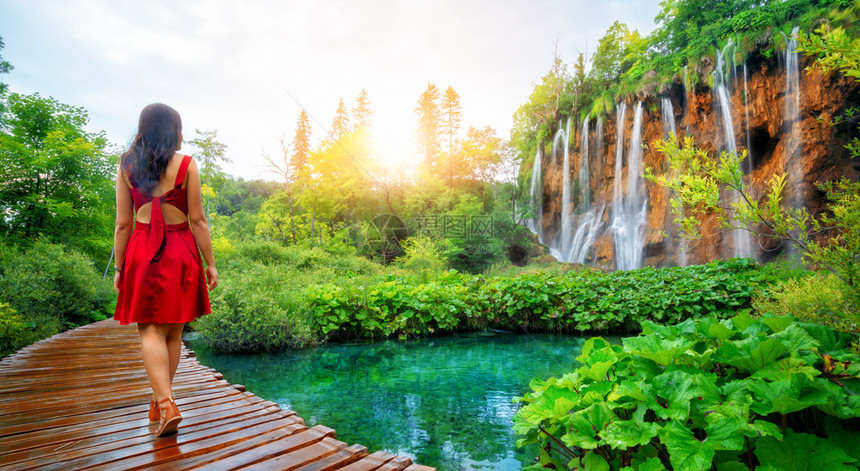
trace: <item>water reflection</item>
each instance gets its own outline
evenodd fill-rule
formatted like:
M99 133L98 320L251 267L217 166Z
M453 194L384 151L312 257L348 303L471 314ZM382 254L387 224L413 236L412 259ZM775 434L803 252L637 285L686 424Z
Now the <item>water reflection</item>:
M519 470L537 454L534 450L518 451L511 430L512 418L518 408L511 398L524 394L531 378L557 376L573 369L585 338L568 336L472 333L408 342L388 341L375 343L331 345L311 350L273 354L241 355L213 354L190 342L201 362L218 370L229 382L243 384L252 392L304 417L310 426L321 423L337 430L339 440L349 443L360 443L372 450L383 450L413 458L416 462L444 470Z

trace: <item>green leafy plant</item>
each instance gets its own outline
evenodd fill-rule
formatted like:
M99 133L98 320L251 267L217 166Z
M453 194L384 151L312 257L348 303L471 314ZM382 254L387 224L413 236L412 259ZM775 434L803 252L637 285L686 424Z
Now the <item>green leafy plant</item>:
M44 338L66 329L104 319L111 314L115 294L109 282L105 281L83 254L67 247L39 240L30 247L21 247L0 245L0 298L28 322L35 325L36 338Z
M722 317L731 316L739 309L748 308L754 292L795 273L761 268L748 258L688 267L654 268L608 273L573 271L565 273L527 273L512 277L476 276L449 271L426 283L421 277L389 275L355 284L316 284L308 287L302 295L309 303L316 330L324 337L335 339L366 337L411 336L487 327L514 330L568 332L635 332L645 320L666 323L714 315Z
M853 420L860 416L860 357L846 349L853 337L816 324L800 323L789 317L752 318L744 312L730 319L705 318L668 326L643 321L643 333L616 345L597 337L587 341L578 359L583 366L559 378L531 381L531 391L517 400L526 404L514 416L514 430L522 436L518 446L539 443L540 455L532 469L636 469L645 470L758 469L856 469L860 456L855 446L860 435Z

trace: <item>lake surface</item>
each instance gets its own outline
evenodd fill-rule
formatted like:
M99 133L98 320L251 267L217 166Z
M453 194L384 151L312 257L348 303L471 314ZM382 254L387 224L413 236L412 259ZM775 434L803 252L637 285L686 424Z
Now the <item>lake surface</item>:
M512 418L520 405L511 399L526 393L532 378L557 377L578 367L576 361L586 337L516 334L482 332L408 341L388 341L372 343L331 344L320 348L285 353L244 355L211 353L189 341L201 362L221 372L230 383L246 385L247 390L286 409L294 410L312 426L320 423L335 429L340 440L349 444L360 443L373 451L382 450L412 458L414 462L444 470L519 470L537 455L534 449L516 450L516 436L511 432Z

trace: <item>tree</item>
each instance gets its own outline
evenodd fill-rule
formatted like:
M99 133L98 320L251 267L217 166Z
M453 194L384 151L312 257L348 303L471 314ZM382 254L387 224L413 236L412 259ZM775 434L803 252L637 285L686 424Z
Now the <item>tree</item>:
M12 71L14 68L9 62L3 59L2 55L0 55L0 74L6 74ZM7 84L0 82L0 96L2 96L8 88ZM0 50L2 50L5 46L1 35L0 38ZM1 108L0 112L2 112Z
M193 155L198 163L201 181L205 186L203 193L204 203L207 215L212 215L211 208L217 204L217 198L221 188L227 177L220 164L231 162L226 153L227 146L217 140L217 131L213 130L202 131L195 129L197 137L187 142L198 149Z
M782 191L786 182L784 174L775 174L762 190L744 185L742 163L746 156L746 150L739 155L723 152L717 160L704 151L696 148L691 137L686 137L680 147L674 138L658 142L656 148L667 157L671 169L665 175L656 176L647 168L645 177L673 191L672 210L684 236L691 240L700 240L711 235L701 233L701 221L708 219L716 221L721 230L743 229L763 237L780 238L795 245L810 264L830 270L852 290L855 296L860 296L860 183L846 180L823 182L818 185L830 201L827 207L830 213L814 217L804 208L782 208ZM730 200L722 195L737 194L737 198ZM819 240L818 234L826 234L823 240ZM760 200L755 196L761 193L765 196Z
M294 185L297 180L297 168L289 156L289 148L283 136L281 136L280 141L282 152L283 163L279 163L267 153L264 152L263 155L269 165L269 170L283 178L283 192L279 192L285 195L287 202L287 211L289 218L291 240L293 244L297 243L297 239L293 190ZM279 220L266 208L265 202L260 209L261 214L266 214L273 224L278 230L285 245L289 242ZM265 201L268 201L278 195L276 194Z
M433 166L439 150L440 110L439 103L439 91L434 84L428 83L427 89L420 95L415 111L418 115L418 127L417 131L419 148L425 155L425 163L429 166Z
M290 173L293 179L297 179L307 171L308 157L311 150L310 138L312 130L310 126L309 117L305 110L302 110L299 115L297 126L294 138L292 142L293 153L290 159L289 164L292 168Z
M462 116L460 96L450 85L445 91L442 101L442 128L448 137L448 153L452 152L454 148L454 139L459 131Z
M331 134L334 141L339 141L350 132L349 125L349 118L346 107L342 99L341 98L332 123Z
M362 89L356 100L356 107L352 109L353 116L356 129L368 130L370 126L370 120L372 117L373 113L370 106L371 104L367 93L365 89Z
M2 113L0 133L0 215L0 234L19 240L31 240L40 236L59 243L77 246L93 257L106 258L111 246L110 236L113 217L113 183L116 170L116 157L108 156L108 145L103 133L89 133L84 130L90 119L84 109L61 103L51 98L44 98L38 94L26 95L12 93L0 99Z

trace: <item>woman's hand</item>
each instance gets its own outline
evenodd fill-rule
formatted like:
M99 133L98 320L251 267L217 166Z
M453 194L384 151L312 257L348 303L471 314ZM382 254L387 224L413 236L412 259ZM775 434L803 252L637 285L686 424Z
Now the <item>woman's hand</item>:
M209 291L213 290L217 287L219 278L216 267L213 265L209 265L206 269L206 273L209 287Z
M115 291L119 294L120 288L121 271L115 271L114 286Z

